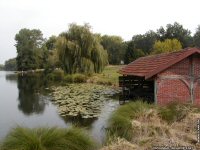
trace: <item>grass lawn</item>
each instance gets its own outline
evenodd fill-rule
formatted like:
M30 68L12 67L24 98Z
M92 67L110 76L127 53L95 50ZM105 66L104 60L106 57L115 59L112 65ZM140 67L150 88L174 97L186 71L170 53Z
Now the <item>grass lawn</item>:
M99 74L95 74L91 77L94 79L95 77L97 81L97 83L107 84L105 83L112 85L118 85L118 78L120 75L118 72L120 68L121 68L125 65L108 65L110 66L106 66L103 72Z

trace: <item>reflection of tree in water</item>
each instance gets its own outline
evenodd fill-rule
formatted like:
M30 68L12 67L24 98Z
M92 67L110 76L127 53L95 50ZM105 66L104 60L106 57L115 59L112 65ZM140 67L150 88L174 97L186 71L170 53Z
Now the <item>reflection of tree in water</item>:
M86 127L90 128L92 124L97 118L95 118L85 119L80 116L74 117L62 117L61 115L61 117L65 122L66 123L70 123L74 125L75 126L82 127Z
M5 80L13 83L16 83L17 81L17 74L6 74L5 78L7 79Z
M40 77L36 76L20 76L19 74L18 79L18 84L19 94L18 98L19 102L18 108L25 114L27 115L31 115L33 113L40 114L38 113L43 113L45 106L45 102L43 98L39 93L39 90L42 86L42 80Z

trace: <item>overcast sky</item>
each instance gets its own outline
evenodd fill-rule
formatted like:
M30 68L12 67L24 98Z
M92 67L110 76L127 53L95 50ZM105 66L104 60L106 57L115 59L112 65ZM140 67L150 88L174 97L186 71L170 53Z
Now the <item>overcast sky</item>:
M102 34L117 35L121 36L125 40L130 40L134 34L142 34L151 29L156 30L161 26L165 26L169 23L173 23L176 21L183 25L184 27L190 29L193 34L200 23L199 0L0 0L0 64L3 64L5 60L16 56L15 40L14 39L15 35L21 28L40 29L46 38L52 35L56 35L68 29L68 24L73 22L80 24L89 23L92 27L93 32L97 32Z

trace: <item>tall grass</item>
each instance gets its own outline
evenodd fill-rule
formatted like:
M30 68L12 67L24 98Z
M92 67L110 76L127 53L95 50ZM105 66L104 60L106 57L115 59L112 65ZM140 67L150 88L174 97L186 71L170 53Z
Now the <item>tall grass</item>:
M145 103L147 102L142 102L142 100L137 100L139 101L129 103L125 105L122 106L113 113L109 121L109 125L107 131L108 137L112 139L114 137L119 137L127 139L127 140L131 140L131 139L133 135L133 131L132 122L131 124L132 119L135 119L139 117L145 113L145 110L151 107L152 107L152 105Z
M173 102L163 107L161 107L158 109L160 117L164 120L170 124L174 122L180 121L185 118L189 111L193 108L195 107L190 104L186 104L175 102Z
M82 129L72 128L68 129L50 128L38 128L32 129L20 127L18 127L11 130L11 131L3 141L0 149L5 150L90 150L94 148L94 144L92 140L90 138Z

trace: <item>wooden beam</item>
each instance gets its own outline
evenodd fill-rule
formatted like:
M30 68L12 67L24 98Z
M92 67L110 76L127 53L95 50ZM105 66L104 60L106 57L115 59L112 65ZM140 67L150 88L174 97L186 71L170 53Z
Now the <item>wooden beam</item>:
M195 81L194 72L194 64L195 66L193 56L193 54L190 59L191 64L190 65L190 92L192 105L194 102L194 79Z
M154 83L154 103L157 104L157 80L155 78Z

